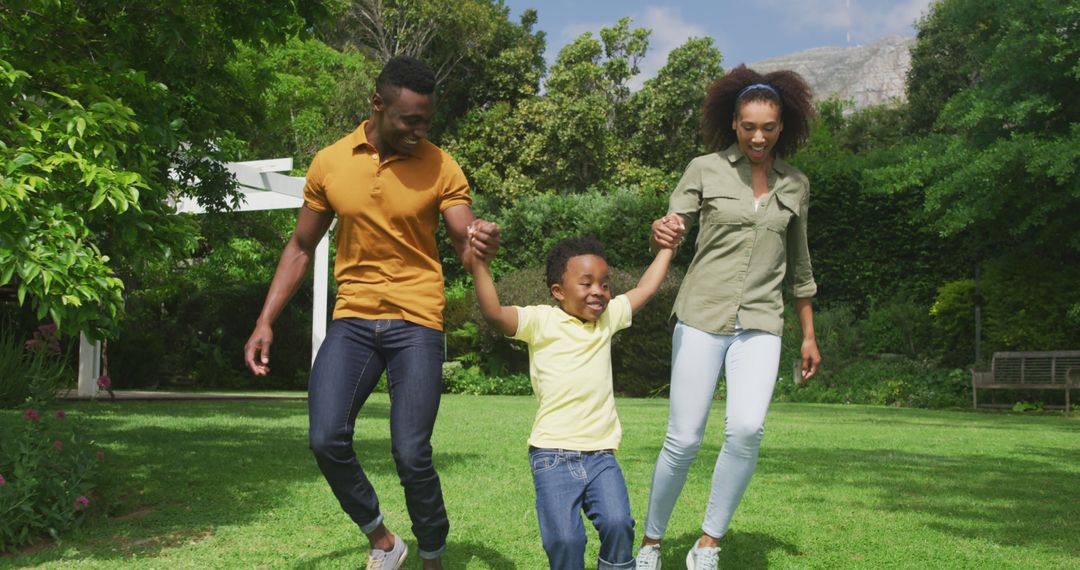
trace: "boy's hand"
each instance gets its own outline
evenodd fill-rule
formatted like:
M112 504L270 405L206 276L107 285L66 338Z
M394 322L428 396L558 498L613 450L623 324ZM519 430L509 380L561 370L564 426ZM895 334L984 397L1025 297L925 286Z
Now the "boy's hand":
M682 219L678 214L670 213L652 223L652 236L657 245L663 248L673 249L683 242L685 231L685 226Z

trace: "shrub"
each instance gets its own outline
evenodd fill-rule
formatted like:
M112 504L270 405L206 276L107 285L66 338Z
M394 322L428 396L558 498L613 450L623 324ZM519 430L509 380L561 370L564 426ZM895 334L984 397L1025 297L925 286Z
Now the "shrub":
M98 464L104 456L103 452L92 450L93 442L87 439L77 421L60 410L49 412L35 408L26 408L18 419L12 416L3 428L4 437L0 443L0 551L12 550L45 535L54 537L79 525L96 507L99 499L94 493Z
M777 398L781 401L882 405L928 408L943 408L963 406L970 401L969 376L964 370L938 368L926 362L900 357L887 358L865 358L849 363L841 369L822 370L822 378L816 378L797 386L787 380L790 373L782 370L777 388Z
M937 353L934 344L930 318L930 308L919 304L910 296L890 296L883 300L874 298L865 318L860 324L862 344L866 353L873 354L894 353L917 359L926 355Z
M19 406L31 402L39 406L47 405L54 400L58 389L64 385L66 379L73 376L66 364L65 359L61 353L60 342L55 329L52 325L42 325L30 341L22 342L10 328L0 328L0 407L10 407Z
M938 348L942 363L949 366L967 366L974 361L974 331L975 282L969 278L946 283L940 287L930 312L935 344Z
M467 366L458 361L451 361L443 363L443 373L444 391L450 393L476 395L530 395L532 391L529 375L520 373L501 376L491 376L486 374L477 366Z

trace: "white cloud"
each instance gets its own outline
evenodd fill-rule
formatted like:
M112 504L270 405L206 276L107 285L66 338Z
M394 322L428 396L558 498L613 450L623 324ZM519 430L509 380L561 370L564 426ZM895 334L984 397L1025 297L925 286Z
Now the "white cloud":
M765 0L761 0L761 4L776 11L787 29L799 31L822 29L845 34L850 31L852 44L862 43L891 35L909 35L913 24L925 13L933 0Z

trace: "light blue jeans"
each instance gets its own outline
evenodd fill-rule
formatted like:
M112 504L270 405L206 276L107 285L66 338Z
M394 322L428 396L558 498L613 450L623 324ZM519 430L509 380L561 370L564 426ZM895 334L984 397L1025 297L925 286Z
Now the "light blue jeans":
M530 461L536 494L536 506L543 545L553 570L584 570L584 555L587 538L581 515L583 511L596 528L600 541L598 570L634 568L634 522L631 515L628 494L622 471L611 450L587 452L558 449L530 448Z
M662 539L676 501L683 488L689 468L700 448L716 386L722 369L726 367L726 421L724 442L714 469L710 496L702 528L707 535L718 538L723 536L756 467L759 445L764 433L764 421L777 377L781 345L780 337L765 331L737 329L734 335L711 334L691 327L679 321L674 329L669 421L666 437L654 471L644 534L654 540Z

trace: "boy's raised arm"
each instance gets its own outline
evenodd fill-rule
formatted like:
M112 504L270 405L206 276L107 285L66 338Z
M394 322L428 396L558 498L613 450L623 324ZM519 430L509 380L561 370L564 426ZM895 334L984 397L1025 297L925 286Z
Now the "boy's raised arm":
M674 255L674 249L682 240L685 230L685 225L681 217L676 214L669 213L653 223L654 234L657 227L663 228L667 233L667 241L672 245L660 247L655 256L653 261L639 280L637 286L626 293L631 306L631 311L635 313L653 297L661 285ZM651 246L660 246L656 240L650 238Z
M498 329L503 334L509 336L516 334L518 325L518 319L517 308L510 306L501 306L487 262L473 255L470 250L470 268L473 276L477 299L482 315L487 322Z
M633 313L635 313L653 297L660 288L675 252L672 248L662 248L656 255L653 261L639 280L636 287L626 292Z

